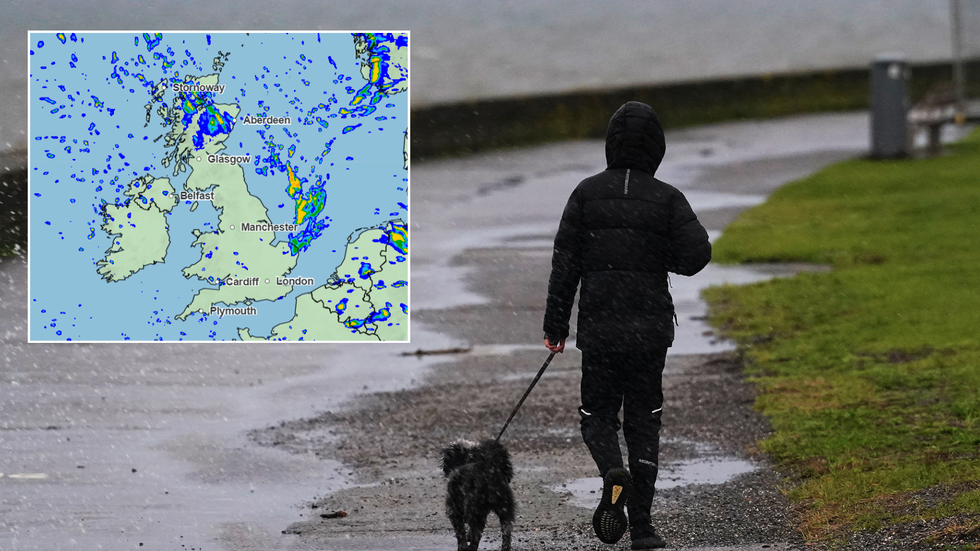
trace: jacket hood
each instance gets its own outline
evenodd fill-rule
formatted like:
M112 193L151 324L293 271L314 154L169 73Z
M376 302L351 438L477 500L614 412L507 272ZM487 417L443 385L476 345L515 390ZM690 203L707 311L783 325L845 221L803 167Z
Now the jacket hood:
M649 105L640 102L630 101L621 106L611 118L608 125L606 137L606 152L607 168L630 168L639 169L654 175L665 154L665 142L663 128L657 115Z

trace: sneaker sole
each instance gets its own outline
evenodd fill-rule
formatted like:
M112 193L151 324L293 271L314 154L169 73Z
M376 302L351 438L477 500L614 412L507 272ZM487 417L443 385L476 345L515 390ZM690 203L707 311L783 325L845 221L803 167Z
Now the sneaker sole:
M618 542L628 529L628 519L623 509L631 493L631 481L628 472L623 469L616 469L608 473L604 482L602 498L594 513L593 520L593 527L596 534L603 543L612 544Z

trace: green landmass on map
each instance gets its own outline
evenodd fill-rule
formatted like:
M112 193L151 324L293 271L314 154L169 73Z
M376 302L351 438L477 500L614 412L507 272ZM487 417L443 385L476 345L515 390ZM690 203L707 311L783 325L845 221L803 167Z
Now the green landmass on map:
M289 321L275 326L268 338L254 336L247 327L239 329L239 336L244 340L331 341L408 341L408 313L404 311L402 305L407 303L407 289L408 273L407 262L395 262L395 257L403 254L383 237L390 234L384 228L373 228L354 235L346 247L345 258L327 283L297 297L295 316Z
M104 203L102 207L104 222L100 228L114 239L104 258L96 263L98 273L109 282L122 281L149 265L164 262L170 243L170 238L166 216L178 203L168 178L155 179L148 174L130 182L124 193L128 198L124 203L110 204Z
M276 278L287 276L296 265L297 257L289 254L288 243L272 244L277 239L274 231L243 231L242 224L270 224L268 212L261 200L249 191L242 166L208 162L207 157L224 151L228 132L204 137L203 149L196 149L192 141L204 111L196 113L187 128L177 121L167 140L174 148L167 162L174 162L174 174L184 165L192 171L184 186L187 191L213 192L212 206L220 213L216 232L195 232L196 239L191 246L201 246L201 259L182 270L186 278L198 278L214 285L200 290L175 319L184 320L195 312L209 313L212 306L220 304L230 306L248 301L277 300L291 291L293 287L277 285ZM215 110L237 118L241 108L236 104L214 104ZM246 286L223 284L229 279L258 278L258 284ZM217 84L217 74L200 78L201 84Z

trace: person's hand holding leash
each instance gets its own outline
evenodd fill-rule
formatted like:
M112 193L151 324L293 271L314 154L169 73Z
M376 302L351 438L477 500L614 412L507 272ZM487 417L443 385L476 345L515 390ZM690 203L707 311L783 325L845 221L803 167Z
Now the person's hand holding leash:
M561 339L558 344L552 344L550 340L546 336L544 339L544 344L551 352L556 353L563 353L565 345L565 339Z

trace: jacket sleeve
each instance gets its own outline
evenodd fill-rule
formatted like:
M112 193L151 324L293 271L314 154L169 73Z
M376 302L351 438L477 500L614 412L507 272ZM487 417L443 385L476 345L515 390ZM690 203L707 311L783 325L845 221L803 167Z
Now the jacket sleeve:
M582 209L577 193L573 192L566 204L555 240L544 322L544 334L552 340L561 340L569 335L569 320L574 299L581 276L581 222Z
M699 272L707 265L711 258L711 245L706 231L698 219L683 193L677 192L672 201L666 266L668 271L682 275L691 276Z

